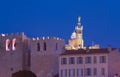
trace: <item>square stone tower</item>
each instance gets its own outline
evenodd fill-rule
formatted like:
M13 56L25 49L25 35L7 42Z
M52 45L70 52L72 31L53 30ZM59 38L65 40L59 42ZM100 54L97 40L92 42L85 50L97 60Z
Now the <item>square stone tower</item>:
M19 34L17 33L15 34L9 34L11 35L5 34L1 34L0 37L0 77L11 77L12 73L14 73L20 70L25 70L23 69L29 70L29 61L30 63L29 59L28 58L29 56L27 55L29 55L28 51L29 53L28 42L27 43L28 38L24 35L24 33ZM27 59L28 59L29 60L25 60Z
M58 65L59 61L59 60L58 58L60 54L64 51L65 42L64 40L57 37L43 37L39 38L35 38L31 39L31 48L30 46L31 50L31 65L30 63L31 67L31 71L33 71L37 76L38 77L52 77L58 74L59 68L59 63Z

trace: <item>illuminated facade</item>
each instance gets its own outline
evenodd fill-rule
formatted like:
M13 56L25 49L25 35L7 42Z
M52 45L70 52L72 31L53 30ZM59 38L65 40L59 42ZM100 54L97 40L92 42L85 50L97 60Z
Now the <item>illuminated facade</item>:
M72 33L71 38L69 41L68 45L65 46L66 50L75 50L82 49L86 49L85 45L84 47L83 33L83 26L81 24L81 19L82 18L78 17L78 22L76 28L75 26L75 31ZM93 46L89 46L90 49L99 49L100 48L99 44L97 44Z
M53 77L58 75L59 73L59 77L113 77L113 75L117 73L120 75L120 69L118 68L120 64L120 60L119 62L120 56L120 50L113 48L109 47L106 49L101 49L98 44L97 44L93 46L86 47L84 46L83 33L83 27L80 22L81 18L79 16L78 19L78 23L75 29L75 32L72 33L71 38L68 45L65 45L65 40L57 37L44 37L30 38L26 36L23 32L19 34L17 33L15 34L11 33L10 35L6 34L0 34L0 77L11 77L13 73L17 72L20 70L28 70L34 72L37 76L38 77Z
M120 69L116 67L119 67L120 63L119 58L120 60L120 53L119 49L111 48L110 46L107 48L100 48L99 44L93 45L86 47L84 46L83 33L83 27L80 22L80 17L78 17L78 23L75 29L75 32L72 33L71 38L69 41L69 43L65 46L66 50L65 52L60 55L59 60L59 77L113 77L116 73L120 75ZM117 63L114 62L118 61L117 62Z
M78 17L78 23L75 29L75 33L74 31L71 36L71 40L69 40L69 44L65 47L68 49L77 49L84 48L84 43L82 35L83 36L82 30L83 32L83 26L81 26L80 19L82 18Z

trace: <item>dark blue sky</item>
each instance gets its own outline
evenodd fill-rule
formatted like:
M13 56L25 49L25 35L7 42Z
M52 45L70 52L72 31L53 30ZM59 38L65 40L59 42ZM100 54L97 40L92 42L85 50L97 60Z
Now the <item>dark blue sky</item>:
M119 0L1 0L0 3L0 33L7 33L24 32L29 37L48 36L57 36L65 39L66 41L67 42L70 37L72 32L73 32L75 27L77 24L77 17L80 16L81 16L81 22L84 28L84 36L83 34L85 45L91 45L92 41L94 41L94 43L98 43L102 46L100 47L107 47L108 45L109 44L114 47L120 48L120 2Z

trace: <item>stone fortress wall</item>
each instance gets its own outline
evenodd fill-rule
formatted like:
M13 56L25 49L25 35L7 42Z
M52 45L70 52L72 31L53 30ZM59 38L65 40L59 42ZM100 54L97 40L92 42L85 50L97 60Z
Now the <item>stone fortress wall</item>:
M33 72L39 77L48 77L46 76L52 77L57 74L58 74L58 58L59 54L61 54L64 49L64 45L65 45L64 39L63 39L56 37L50 37L32 38L28 38L23 32L21 33L16 33L14 34L12 33L8 35L9 34L1 34L0 37L0 77L9 77L14 73L20 70L29 70Z

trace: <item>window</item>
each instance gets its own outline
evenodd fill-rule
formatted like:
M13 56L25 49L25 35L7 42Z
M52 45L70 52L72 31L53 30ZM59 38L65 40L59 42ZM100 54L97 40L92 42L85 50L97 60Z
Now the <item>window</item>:
M106 63L106 56L100 56L100 63Z
M89 76L91 75L91 70L92 69L88 68L86 70L86 75Z
M69 76L71 77L75 76L75 69L69 69Z
M83 76L83 69L77 69L77 76Z
M91 63L91 57L86 57L86 63Z
M94 56L94 60L93 61L95 65L97 62L97 58L98 57Z
M8 38L6 41L6 51L10 51L10 40Z
M93 70L93 74L96 75L97 75L97 68L94 68Z
M44 51L46 51L46 43L44 41Z
M16 50L16 39L15 37L12 41L12 50Z
M61 77L66 77L67 75L67 69L63 69L62 71L61 69Z
M105 75L105 68L101 68L101 75Z
M83 62L83 58L81 57L77 57L77 64L82 64Z
M69 64L75 64L75 60L74 57L70 57L69 60Z
M37 51L40 51L40 43L37 43Z
M65 58L61 58L61 64L67 64L67 59Z

